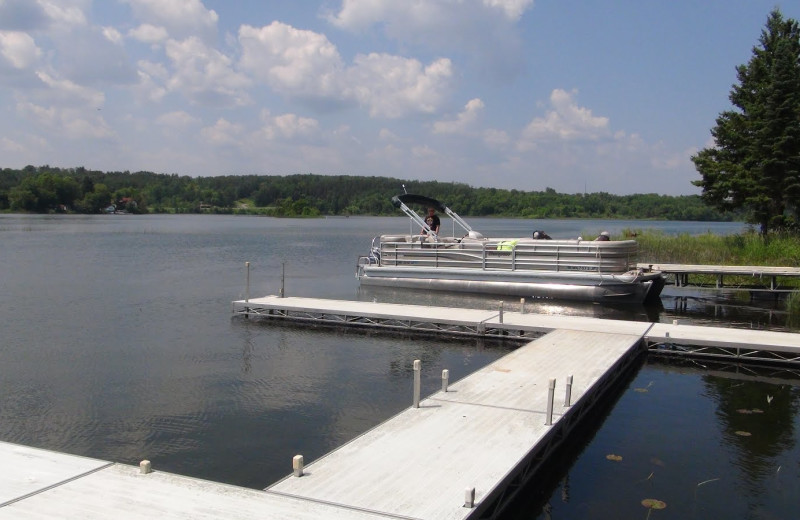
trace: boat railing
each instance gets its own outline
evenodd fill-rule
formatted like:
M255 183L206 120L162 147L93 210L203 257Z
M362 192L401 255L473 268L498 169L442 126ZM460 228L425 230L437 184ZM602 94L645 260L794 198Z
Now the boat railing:
M411 235L386 235L379 238L378 256L380 266L411 266L449 268L477 268L491 270L521 270L576 271L622 273L636 267L638 247L634 240L601 242L570 240L560 240L441 238L433 243L428 237Z

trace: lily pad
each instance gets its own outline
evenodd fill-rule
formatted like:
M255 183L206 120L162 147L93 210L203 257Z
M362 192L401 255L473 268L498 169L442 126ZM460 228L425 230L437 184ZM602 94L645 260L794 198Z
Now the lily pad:
M660 500L650 498L642 500L641 504L645 507L651 509L661 510L666 508L666 503Z
M608 454L605 458L611 461L620 461L624 458L622 456L614 454Z

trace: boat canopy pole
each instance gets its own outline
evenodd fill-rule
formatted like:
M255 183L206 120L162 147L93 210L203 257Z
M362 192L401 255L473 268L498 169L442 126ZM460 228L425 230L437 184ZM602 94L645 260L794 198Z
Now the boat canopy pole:
M470 225L457 214L438 200L418 195L410 194L402 194L392 198L392 204L400 209L413 220L417 222L424 230L431 231L426 222L415 212L406 205L406 203L415 204L419 204L427 207L431 207L447 215L467 232L473 231Z
M438 240L438 236L434 233L432 231L429 225L415 212L404 203L400 198L401 196L396 196L392 198L392 202L394 206L402 210L411 220L416 222L421 228L425 230L427 234L435 237L434 240Z

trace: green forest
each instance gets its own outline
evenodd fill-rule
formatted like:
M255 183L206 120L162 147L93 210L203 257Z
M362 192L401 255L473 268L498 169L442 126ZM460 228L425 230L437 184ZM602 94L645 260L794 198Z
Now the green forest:
M27 166L20 170L5 168L0 171L0 212L56 213L60 212L92 214L107 212L254 214L285 217L336 215L398 215L399 211L391 204L391 197L405 191L438 199L461 215L525 218L606 218L714 221L740 219L741 215L731 212L723 213L704 204L699 196L670 196L654 194L617 195L607 193L563 194L549 188L544 191L526 191L471 187L465 184L342 175L332 176L305 174L283 176L235 175L208 177L195 177L147 172L107 172L76 168L61 168L46 166Z

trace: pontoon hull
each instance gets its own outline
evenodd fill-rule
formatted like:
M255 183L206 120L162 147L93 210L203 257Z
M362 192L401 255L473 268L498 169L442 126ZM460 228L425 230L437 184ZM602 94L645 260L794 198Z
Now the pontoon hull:
M588 275L584 273L529 273L488 272L484 270L459 269L437 269L364 266L360 281L365 285L456 292L518 297L622 303L641 303L657 300L664 285L663 277L657 273L629 273L613 275Z

